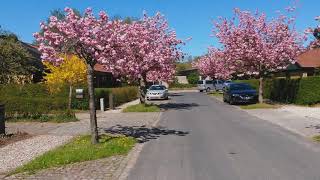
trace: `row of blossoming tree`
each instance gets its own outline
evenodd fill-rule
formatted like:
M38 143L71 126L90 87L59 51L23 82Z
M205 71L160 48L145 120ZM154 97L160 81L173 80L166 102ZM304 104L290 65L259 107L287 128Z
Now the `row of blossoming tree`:
M259 102L263 102L263 80L269 73L285 69L289 64L294 63L296 56L301 52L304 39L304 36L299 35L294 26L294 19L280 14L278 17L269 20L266 15L258 12L254 13L237 9L235 9L233 18L229 20L225 18L220 18L218 22L215 23L213 32L215 37L217 38L222 46L219 49L215 48L209 48L209 52L193 65L198 68L203 75L215 78L229 79L233 76L253 76L260 79L259 94Z
M179 59L183 55L178 46L184 42L178 39L175 32L169 29L167 21L162 15L158 13L154 16L150 17L145 14L140 20L127 23L120 20L111 20L105 12L101 11L97 18L89 7L86 9L83 15L76 14L71 8L65 8L66 16L62 20L52 15L48 23L41 23L41 32L33 34L39 44L39 49L42 54L42 59L49 62L54 65L58 66L62 61L61 54L74 54L83 60L87 67L87 77L90 112L90 124L92 137L91 140L93 144L98 143L98 135L93 80L94 65L98 63L104 65L109 71L118 76L119 75L133 81L136 80L140 82L140 90L143 97L147 80L167 80L171 78L175 70L175 61ZM140 100L144 103L144 97Z

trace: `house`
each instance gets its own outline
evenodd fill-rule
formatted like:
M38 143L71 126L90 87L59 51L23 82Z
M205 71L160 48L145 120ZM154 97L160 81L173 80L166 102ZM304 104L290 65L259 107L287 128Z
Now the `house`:
M33 83L41 82L43 78L44 74L44 66L41 60L41 53L38 51L37 46L20 41L21 45L27 50L30 55L30 61L32 64L36 69L33 73L32 71L31 79Z
M311 76L320 75L320 48L315 48L317 49L311 49L299 55L295 64L290 65L285 72L286 76L298 76L302 77Z
M96 64L94 67L94 87L98 88L102 88L113 87L119 86L119 83L113 75L112 73L107 70L106 69L103 65L99 64Z
M41 54L38 50L38 47L34 45L23 42L21 42L21 43L25 49L29 52L32 64L39 70L37 70L32 73L31 82L36 83L43 81L44 71L44 66L41 60ZM117 86L119 84L113 76L111 72L107 71L103 66L104 65L96 64L94 67L94 86L98 88L113 87Z

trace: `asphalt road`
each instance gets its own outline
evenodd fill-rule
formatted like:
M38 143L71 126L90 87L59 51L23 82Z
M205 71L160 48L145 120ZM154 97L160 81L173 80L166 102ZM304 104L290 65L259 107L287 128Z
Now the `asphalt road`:
M217 101L201 93L181 93L174 96L171 103L164 108L169 109L162 116L160 123L164 128L156 130L144 131L145 135L148 139L140 155L136 164L129 174L129 180L320 180L320 146L300 136L293 134L282 128L251 116L244 112L236 108Z

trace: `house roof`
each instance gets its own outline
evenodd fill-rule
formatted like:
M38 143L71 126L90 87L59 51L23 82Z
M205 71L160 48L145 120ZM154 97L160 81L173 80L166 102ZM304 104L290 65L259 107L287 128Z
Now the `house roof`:
M111 72L107 70L103 65L99 64L95 64L94 69L95 71L100 72L109 73Z
M306 68L311 68L309 67L315 68L320 67L320 48L315 48L317 49L311 49L303 53L297 57L297 62L299 65L300 66Z

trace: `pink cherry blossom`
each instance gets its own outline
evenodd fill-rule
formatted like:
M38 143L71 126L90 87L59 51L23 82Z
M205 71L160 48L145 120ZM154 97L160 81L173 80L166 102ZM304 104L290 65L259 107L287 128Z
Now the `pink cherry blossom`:
M253 76L262 78L269 73L285 69L290 64L294 63L296 57L302 49L303 39L294 29L294 20L283 15L279 15L278 17L269 20L264 13L243 11L239 9L235 9L234 17L230 20L221 17L218 22L215 23L213 33L222 46L220 50L209 51L208 55L204 56L199 62L195 64L200 70L204 74L214 77L228 77L232 74L237 74ZM262 94L260 94L260 99L262 98Z

